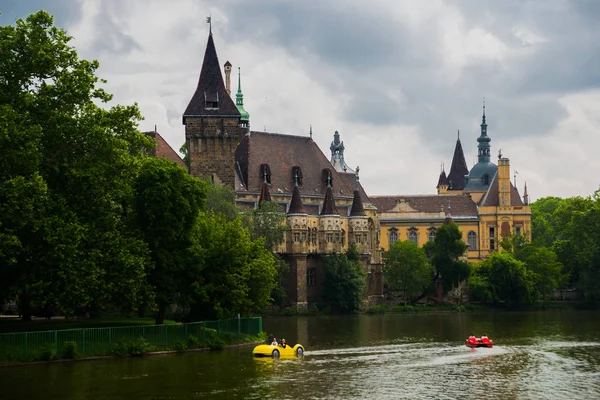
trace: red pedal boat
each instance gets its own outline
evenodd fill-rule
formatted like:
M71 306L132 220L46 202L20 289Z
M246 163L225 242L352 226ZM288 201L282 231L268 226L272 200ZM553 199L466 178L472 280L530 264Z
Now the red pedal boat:
M490 348L493 347L493 341L486 336L482 336L481 338L477 338L473 336L472 336L465 340L465 342L466 346L471 348L486 347Z

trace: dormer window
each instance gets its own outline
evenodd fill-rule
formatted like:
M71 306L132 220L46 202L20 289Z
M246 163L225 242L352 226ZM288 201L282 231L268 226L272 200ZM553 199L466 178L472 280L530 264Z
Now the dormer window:
M207 94L205 91L204 95L205 105L205 109L210 110L219 108L219 96L218 92L213 94Z
M261 182L269 184L271 184L271 173L270 168L268 164L262 164L260 167L260 176Z
M327 168L322 170L322 184L326 187L333 187L333 180L332 173L330 169Z
M300 187L301 186L303 181L301 168L298 166L294 166L292 169L292 185L294 186L296 185Z

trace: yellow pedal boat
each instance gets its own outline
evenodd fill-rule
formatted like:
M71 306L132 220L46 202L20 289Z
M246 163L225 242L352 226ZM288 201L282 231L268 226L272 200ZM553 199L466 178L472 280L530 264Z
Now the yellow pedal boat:
M301 344L297 344L294 346L286 345L284 348L280 345L263 344L256 346L253 350L253 357L263 357L284 358L299 357L303 356L304 352L304 348Z

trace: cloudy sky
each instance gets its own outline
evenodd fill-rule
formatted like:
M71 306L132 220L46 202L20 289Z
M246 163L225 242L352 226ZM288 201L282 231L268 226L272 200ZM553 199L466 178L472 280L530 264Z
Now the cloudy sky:
M361 182L369 194L434 194L441 163L449 169L458 129L469 168L474 164L483 101L485 97L492 153L509 157L521 194L525 180L532 199L551 195L563 197L592 194L599 186L600 156L600 1L592 0L489 0L388 0L295 0L170 0L2 0L0 22L3 26L42 8L54 15L56 24L69 32L81 58L100 60L99 75L109 81L105 88L114 95L115 104L138 103L145 118L140 125L141 130L157 129L176 150L185 142L181 116L196 87L208 35L207 15L211 15L214 39L221 64L229 59L235 70L241 66L244 99L253 129L307 136L312 123L313 137L327 156L334 131L338 130L346 147L345 158L350 167L360 166Z

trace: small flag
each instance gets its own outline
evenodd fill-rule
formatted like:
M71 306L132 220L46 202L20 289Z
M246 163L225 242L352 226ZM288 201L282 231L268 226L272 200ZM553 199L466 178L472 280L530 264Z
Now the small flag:
M206 18L206 22L210 24L211 22L211 17L210 16Z

